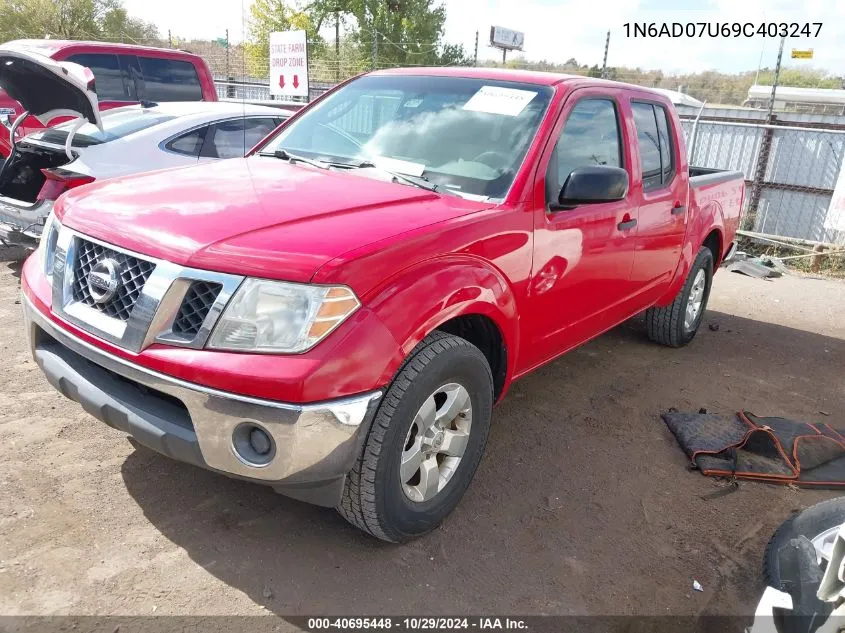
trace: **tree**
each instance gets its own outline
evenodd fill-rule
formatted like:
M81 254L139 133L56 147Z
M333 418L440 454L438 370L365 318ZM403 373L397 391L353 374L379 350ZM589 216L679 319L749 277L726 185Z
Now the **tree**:
M284 0L255 0L250 7L250 16L248 24L248 41L245 45L248 73L253 76L262 77L269 75L269 34L275 31L305 30L309 46L309 56L319 56L322 50L322 41L318 33L318 27L312 20L312 15L307 11L291 5Z
M155 26L138 19L129 17L120 0L0 0L0 37L3 41L26 38L44 38L125 41L135 43L158 44L158 32Z
M472 66L474 62L473 58L469 57L465 50L463 45L457 44L444 44L438 54L436 64L440 66Z

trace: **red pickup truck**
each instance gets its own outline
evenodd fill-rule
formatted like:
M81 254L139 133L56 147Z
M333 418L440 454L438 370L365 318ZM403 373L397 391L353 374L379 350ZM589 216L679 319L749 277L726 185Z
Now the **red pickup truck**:
M115 43L44 39L46 40L15 40L4 45L46 56L58 62L72 62L90 69L95 78L100 111L144 101L159 102L184 101L217 101L217 94L212 74L207 64L201 57L184 51ZM7 117L10 123L25 110L0 87L0 116ZM23 135L44 127L35 117L29 117L20 128L19 132ZM9 156L9 140L0 133L0 156ZM58 118L50 123L55 124L64 119Z
M583 77L475 68L382 70L350 80L297 113L246 158L96 183L76 188L57 201L39 248L23 267L22 286L27 331L34 357L52 385L102 421L165 455L222 473L270 485L283 494L336 508L352 523L382 540L401 541L428 532L459 503L482 457L495 403L504 397L512 381L644 310L649 338L673 348L690 343L700 325L716 268L732 254L745 189L741 173L689 169L678 118L667 98L643 88Z

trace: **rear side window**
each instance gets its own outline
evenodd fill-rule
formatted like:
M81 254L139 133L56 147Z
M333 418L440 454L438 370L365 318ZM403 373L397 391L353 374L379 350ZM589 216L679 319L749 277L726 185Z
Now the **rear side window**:
M165 149L177 153L198 158L203 145L208 126L203 127L192 131L182 135L172 140L165 145Z
M168 121L174 117L150 111L142 111L130 105L129 109L119 108L102 113L103 130L90 123L83 124L75 134L72 143L73 147L86 147L114 141L143 130ZM56 144L64 144L70 131L77 121L71 121L36 132L26 138L33 140Z
M97 95L99 100L129 101L134 99L134 95L130 95L130 80L125 72L121 68L117 55L107 54L77 54L70 56L66 60L89 68L94 75Z
M145 93L144 98L153 101L169 102L178 101L201 101L203 97L200 83L195 67L189 62L176 60L156 58L147 58L138 56L140 70L145 86Z
M239 119L220 122L211 126L206 136L202 152L203 157L224 159L244 156L245 152L254 146L277 126L277 119L269 118L255 118Z
M644 190L656 189L668 183L674 174L674 150L668 122L668 116L664 107L655 104L638 102L633 102L632 107L638 140Z

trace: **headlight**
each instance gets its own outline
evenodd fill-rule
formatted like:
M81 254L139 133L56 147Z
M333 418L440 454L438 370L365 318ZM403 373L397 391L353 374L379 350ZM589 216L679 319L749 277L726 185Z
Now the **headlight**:
M51 277L53 269L55 250L61 225L56 218L52 210L46 220L39 241L39 259L41 263L41 267L46 276Z
M315 345L351 315L361 305L351 289L341 286L327 287L254 279L249 278L243 282L224 310L209 340L208 347L225 350L276 353L296 353L306 351Z

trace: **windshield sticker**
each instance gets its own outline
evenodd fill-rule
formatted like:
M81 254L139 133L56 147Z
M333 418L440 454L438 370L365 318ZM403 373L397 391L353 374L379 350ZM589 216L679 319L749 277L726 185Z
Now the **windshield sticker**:
M534 91L523 90L490 86L483 86L463 106L464 110L511 116L518 116L538 93Z
M405 108L417 108L422 103L422 99L412 99L405 102L404 105Z

